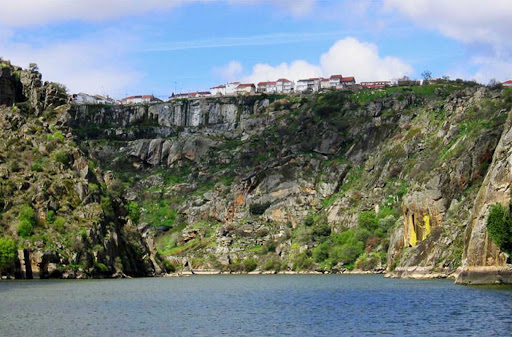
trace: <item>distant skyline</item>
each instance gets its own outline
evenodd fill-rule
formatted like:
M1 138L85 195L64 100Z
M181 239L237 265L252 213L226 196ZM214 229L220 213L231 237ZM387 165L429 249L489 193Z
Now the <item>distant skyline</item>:
M83 92L121 97L140 94L151 94L164 98L175 92L204 91L213 86L235 80L254 83L284 77L292 80L340 73L345 76L355 76L357 81L384 80L404 76L419 78L424 70L430 70L434 77L446 76L475 80L487 84L491 78L500 81L512 79L512 0L381 0L336 1L332 0L79 0L74 1L62 0L43 1L35 0L20 0L3 4L0 13L0 56L26 68L31 61L37 63L45 79L65 84L71 93Z

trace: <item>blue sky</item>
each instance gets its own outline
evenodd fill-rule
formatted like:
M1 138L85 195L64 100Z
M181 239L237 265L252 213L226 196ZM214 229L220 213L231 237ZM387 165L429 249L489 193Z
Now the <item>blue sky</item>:
M180 92L206 90L212 86L234 80L254 82L285 77L292 79L341 73L345 76L355 76L357 80L385 80L406 75L419 78L424 70L430 70L436 76L461 77L487 83L492 77L502 81L512 78L512 0L489 0L484 6L480 0L360 0L356 1L288 0L79 0L71 2L64 0L41 1L37 0L21 0L5 5L0 14L0 56L22 66L37 62L45 79L65 83L71 92L83 91L121 97L126 95L151 93L164 98L176 90Z

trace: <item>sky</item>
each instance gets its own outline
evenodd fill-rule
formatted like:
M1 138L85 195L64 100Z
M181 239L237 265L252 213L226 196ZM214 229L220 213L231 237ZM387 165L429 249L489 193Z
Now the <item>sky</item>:
M153 94L164 99L174 92L204 91L213 86L231 81L254 82L273 80L283 77L293 80L335 74L356 77L356 81L388 80L404 76L419 79L426 69L435 77L447 76L477 81L486 84L492 79L503 81L512 79L512 0L215 0L17 0L3 2L0 14L0 57L24 67L33 62L37 63L44 79L65 84L70 93L82 92L107 95L118 98L140 94Z

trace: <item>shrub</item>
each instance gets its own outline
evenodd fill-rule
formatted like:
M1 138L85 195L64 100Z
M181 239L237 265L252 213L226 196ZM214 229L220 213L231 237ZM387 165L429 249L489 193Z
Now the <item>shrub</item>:
M50 224L54 222L55 220L55 212L53 210L49 210L47 214L46 219L47 223L51 223Z
M248 258L243 261L243 266L245 271L248 272L254 271L257 267L257 263L255 259L253 258Z
M163 260L163 265L166 272L169 273L174 273L176 270L176 268L174 264L170 261L166 259Z
M34 162L36 163L33 163L31 168L32 170L33 171L38 172L42 172L43 170L42 164L38 162Z
M496 204L491 207L487 220L487 228L491 239L501 250L510 255L512 255L512 218L510 208L511 210L512 205L507 209L500 204Z
M381 260L381 259L377 253L371 253L369 254L365 252L358 257L355 263L355 267L360 270L367 271L372 270L378 267Z
M16 242L10 239L4 238L0 238L0 274L3 269L9 268L14 265L16 259L17 251Z
M140 208L137 202L130 202L126 205L126 209L130 218L136 223L138 223L140 219Z
M56 217L55 221L54 222L54 226L57 231L62 232L64 228L66 221L63 217Z
M23 205L20 210L18 217L19 222L18 225L18 233L21 237L26 238L30 237L33 233L33 228L35 224L35 215L34 211L32 207L28 205Z
M58 162L65 166L69 165L70 161L71 161L69 155L63 150L61 150L54 153L53 158Z
M26 238L30 237L33 233L33 224L28 221L29 220L24 219L22 220L20 220L18 224L18 233L21 237Z

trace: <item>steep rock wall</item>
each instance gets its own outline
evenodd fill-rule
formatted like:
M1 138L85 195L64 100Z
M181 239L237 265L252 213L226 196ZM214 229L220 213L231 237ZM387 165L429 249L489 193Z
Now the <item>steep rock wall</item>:
M509 205L511 197L512 175L512 112L509 112L509 116L499 143L494 154L491 165L476 199L474 204L472 217L466 230L464 256L462 270L457 279L457 283L468 284L512 283L512 267L507 264L507 255L501 251L490 239L487 229L487 219L491 206L497 203L504 205Z

